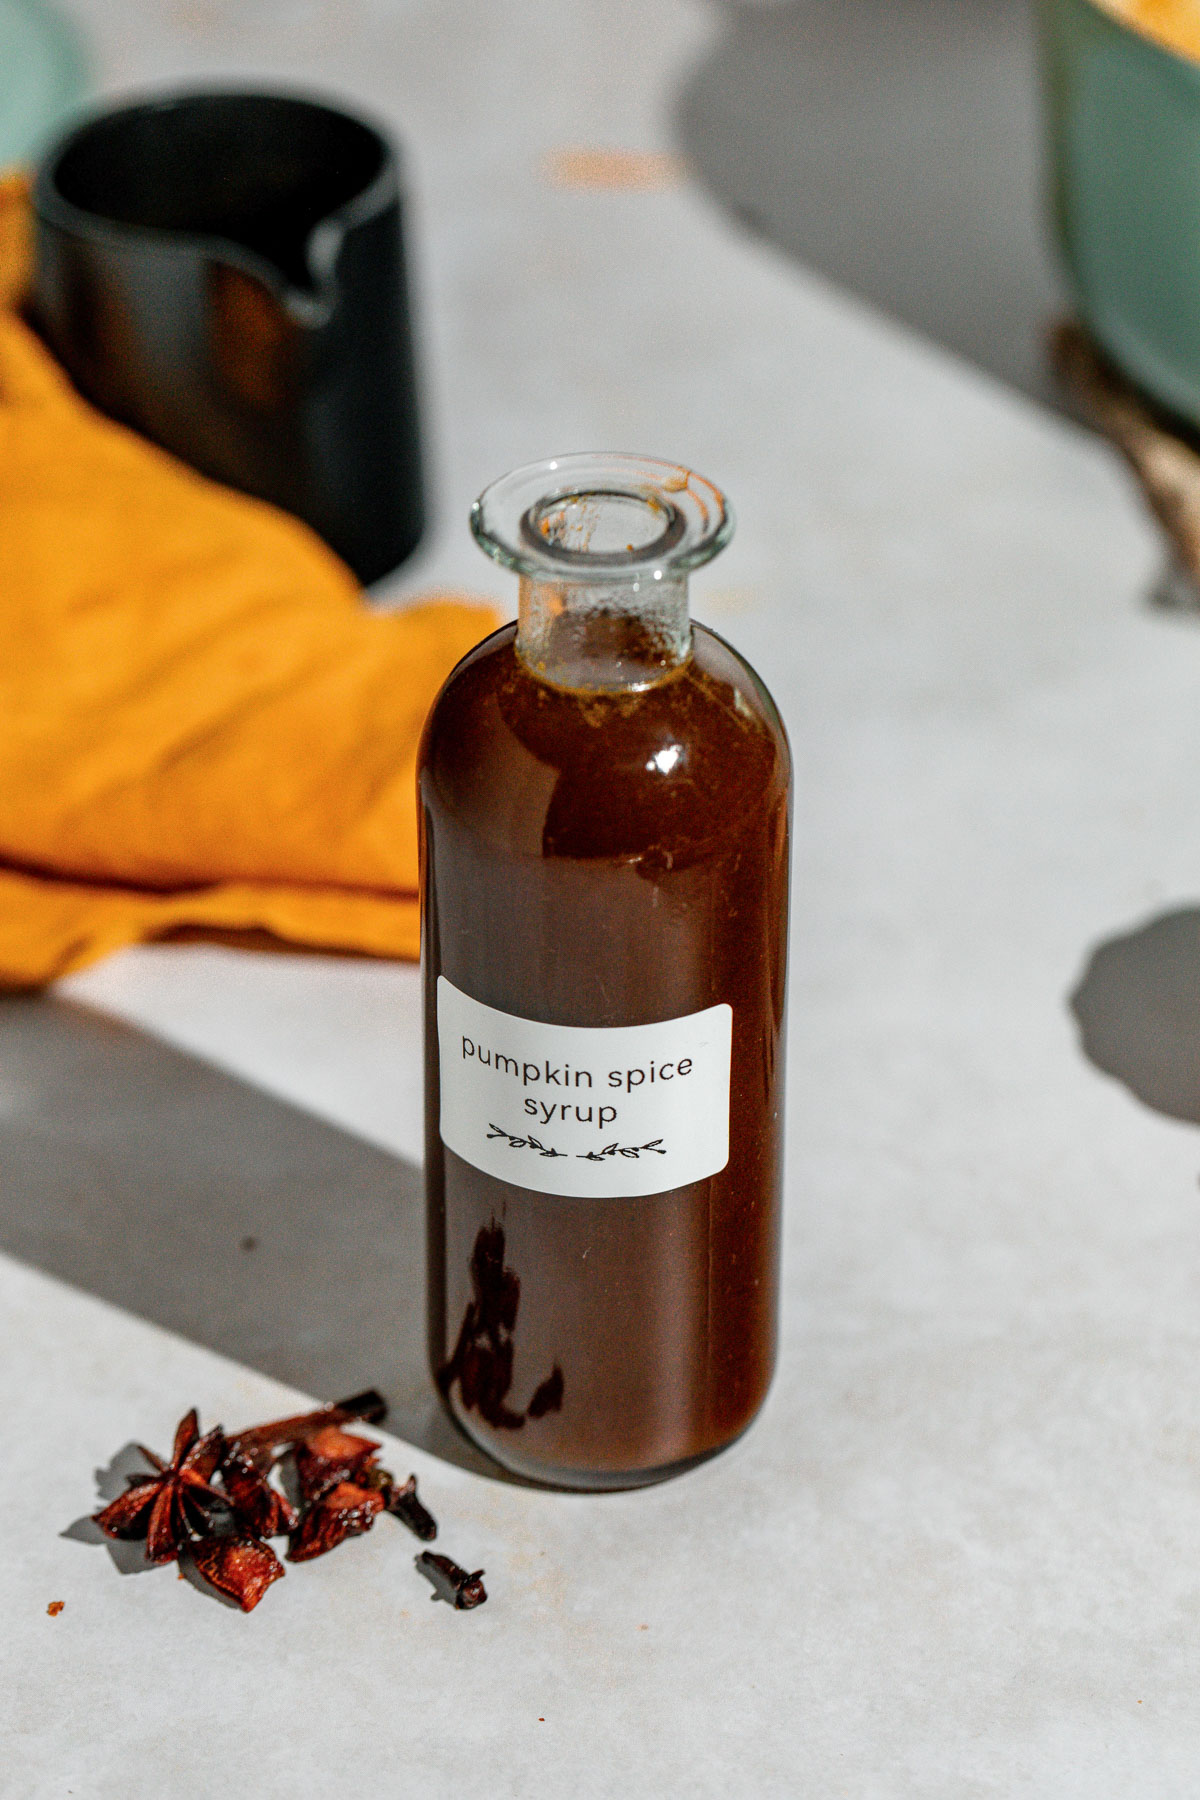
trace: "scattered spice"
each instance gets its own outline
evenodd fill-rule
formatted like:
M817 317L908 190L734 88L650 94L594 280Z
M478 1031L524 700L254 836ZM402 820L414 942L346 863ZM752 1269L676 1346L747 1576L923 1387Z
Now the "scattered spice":
M415 1475L411 1475L401 1487L392 1486L386 1502L387 1510L402 1521L422 1541L433 1541L437 1535L437 1523L417 1496L417 1480Z
M416 1567L432 1584L434 1591L431 1599L443 1599L459 1610L471 1609L484 1603L488 1597L482 1582L483 1569L468 1573L450 1558L442 1554L425 1551L414 1558Z
M282 1493L271 1484L266 1473L242 1451L230 1447L221 1466L220 1476L239 1523L257 1538L265 1538L293 1532L299 1524L299 1514Z
M295 1415L243 1430L230 1440L232 1446L255 1461L269 1465L283 1452L313 1435L324 1426L362 1420L371 1423L378 1423L386 1416L387 1404L377 1390L371 1389L305 1414Z
M250 1613L272 1583L286 1575L285 1566L266 1540L286 1536L288 1562L310 1561L371 1528L381 1512L389 1511L425 1542L437 1537L437 1523L418 1497L415 1474L402 1483L378 1464L380 1444L342 1428L356 1419L380 1420L387 1405L374 1389L327 1407L250 1427L228 1437L218 1426L201 1437L195 1408L179 1422L169 1463L142 1446L137 1446L152 1470L128 1476L128 1490L93 1516L107 1536L145 1541L150 1562L189 1561L206 1583ZM486 1597L477 1572L470 1576L446 1557L434 1557L431 1566L437 1591L460 1610L480 1604ZM271 1478L283 1464L290 1473L288 1494ZM48 1610L55 1617L65 1603L55 1601Z
M377 1462L379 1447L374 1441L341 1430L338 1425L324 1427L298 1444L294 1452L294 1461L301 1492L306 1503L314 1502L339 1482L359 1479Z
M146 1539L147 1560L156 1563L175 1561L180 1545L192 1537L210 1533L214 1510L230 1510L229 1498L211 1485L211 1479L225 1450L225 1439L219 1427L200 1438L197 1412L193 1407L177 1427L171 1461L167 1463L140 1444L138 1450L157 1473L130 1475L130 1488L94 1517L96 1524L113 1538Z
M56 1617L61 1614L65 1606L65 1602L61 1600L57 1600L49 1603L47 1607L47 1614L51 1617Z
M545 160L544 170L552 184L568 188L635 191L661 190L678 185L687 170L682 158L669 153L606 147L565 147L552 152Z
M252 1611L272 1582L284 1577L285 1569L269 1545L255 1537L227 1536L206 1539L193 1543L189 1548L194 1565L206 1581L220 1592L236 1600L244 1612Z
M384 1510L384 1496L377 1488L360 1486L350 1481L340 1481L305 1510L298 1530L292 1536L287 1556L290 1563L311 1560L335 1548L349 1536L362 1534L370 1529L379 1513Z

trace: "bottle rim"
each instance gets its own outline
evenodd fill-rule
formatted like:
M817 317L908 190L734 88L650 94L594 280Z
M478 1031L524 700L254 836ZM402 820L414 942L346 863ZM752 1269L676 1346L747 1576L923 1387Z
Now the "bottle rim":
M710 481L682 465L635 454L590 452L559 456L520 467L488 486L473 505L469 525L478 544L494 561L522 575L542 580L578 582L680 577L705 564L727 544L735 529L732 511L722 492Z

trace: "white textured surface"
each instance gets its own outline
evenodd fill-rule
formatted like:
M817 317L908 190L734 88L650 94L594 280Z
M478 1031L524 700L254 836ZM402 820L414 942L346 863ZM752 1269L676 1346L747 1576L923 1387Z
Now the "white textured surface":
M137 1025L411 1161L423 1161L421 1005L419 973L415 965L379 963L320 956L250 955L207 945L179 947L153 945L123 953L59 984L58 992Z
M726 225L698 192L584 195L546 187L539 158L558 143L666 144L671 90L718 17L669 0L319 5L79 0L116 82L217 69L292 73L356 92L394 119L413 151L440 531L399 592L432 578L499 589L468 544L462 516L475 488L518 460L555 449L612 443L689 459L729 487L741 534L698 593L696 606L762 667L793 732L798 778L786 1295L781 1370L763 1419L734 1451L667 1489L589 1501L511 1489L408 1452L455 1547L488 1565L492 1602L465 1619L424 1603L403 1544L381 1532L284 1583L249 1622L203 1602L167 1575L119 1581L102 1553L53 1535L92 1501L86 1473L132 1435L160 1442L190 1400L229 1423L275 1403L266 1383L15 1268L0 1264L5 1355L3 1650L14 1756L0 1775L6 1797L162 1792L186 1800L249 1785L274 1800L351 1788L429 1796L660 1795L1099 1800L1194 1795L1200 1742L1200 1141L1098 1076L1079 1054L1064 999L1093 943L1200 891L1200 634L1143 606L1158 550L1113 460L1097 445L851 305ZM416 1151L416 1015L413 971L190 948L132 952L72 982L69 989L410 1156Z

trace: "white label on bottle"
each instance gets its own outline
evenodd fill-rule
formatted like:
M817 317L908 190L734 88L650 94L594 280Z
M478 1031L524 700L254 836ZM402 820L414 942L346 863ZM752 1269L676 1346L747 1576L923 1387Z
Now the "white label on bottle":
M476 1168L510 1183L544 1193L575 1197L645 1197L696 1182L723 1170L728 1160L732 1008L726 1004L656 1024L612 1028L566 1027L525 1019L481 1004L438 977L440 1136L447 1147Z

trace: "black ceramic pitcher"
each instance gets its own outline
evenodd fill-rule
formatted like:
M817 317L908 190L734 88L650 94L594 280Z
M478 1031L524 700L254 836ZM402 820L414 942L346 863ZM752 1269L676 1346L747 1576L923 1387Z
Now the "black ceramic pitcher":
M310 98L244 92L204 92L156 99L107 112L76 128L50 151L36 176L35 314L39 327L81 390L97 404L213 477L275 503L306 520L368 584L393 568L416 546L423 519L414 373L396 157L387 139L361 120Z

